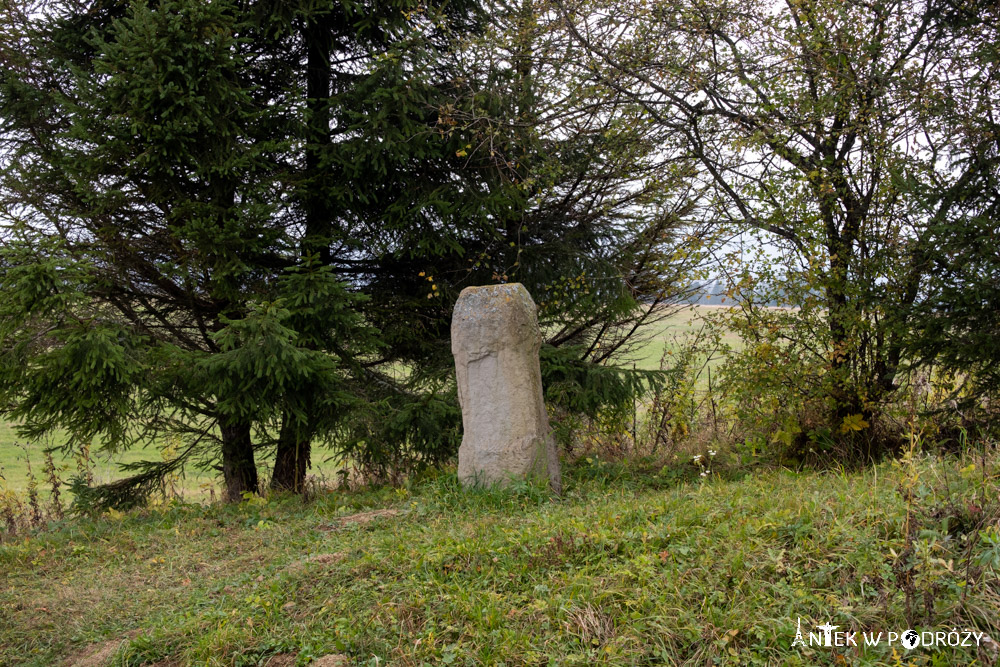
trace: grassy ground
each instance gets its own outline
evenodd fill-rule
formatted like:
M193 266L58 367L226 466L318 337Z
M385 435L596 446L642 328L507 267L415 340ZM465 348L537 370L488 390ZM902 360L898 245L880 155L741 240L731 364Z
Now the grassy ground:
M920 648L907 652L897 644L865 648L791 647L799 617L806 632L827 621L848 631L970 628L1000 638L1000 584L992 567L1000 566L997 503L998 469L985 461L917 459L852 474L764 471L742 479L700 478L693 463L658 471L585 459L567 471L567 492L561 500L528 486L507 491L462 492L449 471L402 488L326 494L308 503L287 497L233 506L179 504L63 524L52 531L0 545L0 664L32 665L97 664L105 657L114 664L304 665L321 656L340 656L317 664L404 665L736 664L990 665L996 654L989 648Z

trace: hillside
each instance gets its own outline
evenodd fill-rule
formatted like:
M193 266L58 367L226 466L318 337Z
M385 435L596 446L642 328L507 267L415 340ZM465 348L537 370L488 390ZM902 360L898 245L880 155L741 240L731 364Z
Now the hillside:
M340 664L904 664L993 664L1000 627L1000 535L997 531L998 469L991 461L914 459L854 473L759 472L746 478L700 477L694 464L649 470L586 459L569 468L562 500L528 487L505 492L461 492L450 472L402 488L326 493L307 503L293 498L255 499L237 506L178 504L66 523L56 530L0 546L0 664L241 665ZM885 641L873 647L792 646L799 618L806 633L824 622L855 632L976 630L982 647L919 647L911 651Z

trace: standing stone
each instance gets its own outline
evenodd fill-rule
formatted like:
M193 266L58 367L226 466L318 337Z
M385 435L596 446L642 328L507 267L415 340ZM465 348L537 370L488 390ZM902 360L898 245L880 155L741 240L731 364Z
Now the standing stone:
M452 350L455 358L459 398L462 409L464 434L459 451L458 477L465 485L505 483L514 478L532 477L541 480L548 479L550 486L558 493L561 489L558 455L551 433L543 398L539 358L541 336L537 321L536 306L523 284L508 284L466 288L461 293L455 307L451 326Z

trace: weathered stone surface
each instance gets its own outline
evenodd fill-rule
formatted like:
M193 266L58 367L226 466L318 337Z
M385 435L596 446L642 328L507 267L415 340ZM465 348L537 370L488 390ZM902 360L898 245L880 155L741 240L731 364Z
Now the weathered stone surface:
M551 433L543 398L539 359L541 340L535 304L523 284L509 284L467 288L462 291L454 309L451 328L452 350L455 357L458 389L463 416L463 439L459 451L458 476L464 485L505 483L514 478L534 477L543 480L547 478L553 490L562 491L558 455Z

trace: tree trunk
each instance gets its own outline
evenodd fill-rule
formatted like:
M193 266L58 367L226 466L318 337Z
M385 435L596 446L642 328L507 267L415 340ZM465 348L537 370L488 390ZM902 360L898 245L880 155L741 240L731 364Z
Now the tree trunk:
M270 484L270 489L281 491L303 492L306 471L310 464L310 437L292 426L292 418L286 413L284 417L278 443L273 473Z
M514 96L514 111L516 119L513 148L515 153L508 158L521 163L520 171L528 172L532 158L532 129L538 125L537 114L536 93L532 69L534 64L536 27L533 3L529 0L522 0L517 21L517 41L513 55L513 67L515 79L512 83L512 92ZM506 210L505 232L507 244L504 271L517 272L522 245L521 231L524 221L526 202L521 201Z
M306 125L305 130L306 188L302 195L306 219L305 233L301 243L302 256L317 255L323 266L330 264L330 248L331 216L323 179L324 175L323 155L332 140L330 101L330 53L333 48L328 16L318 15L307 18L301 37L306 46ZM271 477L271 490L301 493L305 489L306 470L309 466L312 435L312 428L297 428L286 410L282 420L274 462L274 472ZM312 408L312 401L306 400L305 410Z
M325 23L330 19L324 16L313 16L306 21L302 36L307 48L306 76L307 80L305 155L306 159L306 190L303 195L306 218L305 233L302 243L303 254L318 254L321 264L326 265L331 261L330 245L331 217L324 184L323 156L332 140L330 98L332 80L330 58L332 47L330 29Z
M239 422L221 426L222 448L222 468L225 485L224 498L225 502L238 502L242 500L245 492L257 493L258 489L258 479L251 438L250 424L246 422Z
M828 247L830 254L830 268L826 293L831 341L831 363L830 367L833 384L831 395L833 402L831 413L832 427L839 427L847 416L858 413L860 406L860 399L851 377L851 371L856 359L857 351L854 347L852 331L855 325L850 319L849 305L847 292L850 245L833 230L832 217L828 224Z
M305 233L301 243L301 251L304 256L316 254L323 266L331 262L330 246L331 216L323 181L324 172L323 155L332 140L330 98L332 77L330 59L332 40L327 16L313 16L307 19L302 34L307 51L306 76L306 125L305 129L306 189L303 195L304 208L306 216ZM305 474L310 462L311 451L311 428L297 429L287 410L283 416L270 488L301 493L304 489ZM305 407L307 411L311 408L311 401L307 399Z

